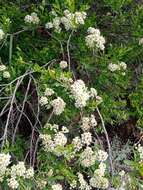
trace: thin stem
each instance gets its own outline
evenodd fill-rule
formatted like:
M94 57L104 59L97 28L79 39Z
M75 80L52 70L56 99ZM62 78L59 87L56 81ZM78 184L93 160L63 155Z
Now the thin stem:
M9 64L11 64L12 56L13 42L13 34L10 34L10 39L9 52Z
M71 69L71 63L70 52L69 48L70 44L70 41L74 31L72 29L72 31L69 36L67 43L67 48L68 60L69 72Z
M112 159L112 154L111 147L108 134L106 128L105 129L105 124L102 116L98 108L98 106L96 109L98 113L101 120L102 125L105 135L107 143L109 156L110 168L112 177L114 175L114 171Z

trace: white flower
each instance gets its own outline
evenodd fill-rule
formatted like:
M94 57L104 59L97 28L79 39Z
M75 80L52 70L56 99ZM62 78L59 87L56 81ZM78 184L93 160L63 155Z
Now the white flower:
M16 189L20 186L19 185L18 181L14 178L13 177L9 179L8 180L8 186L12 189Z
M34 12L32 13L30 14L32 15L26 15L24 19L25 23L32 24L39 24L40 20L36 13Z
M60 17L55 17L53 20L53 26L55 29L55 31L59 33L61 30L60 25L61 21Z
M91 178L90 181L90 185L95 188L107 189L109 185L109 183L108 179L104 177L95 176Z
M86 147L86 149L81 153L80 158L81 162L80 160L82 166L86 167L90 167L90 166L94 165L95 161L96 161L96 157L94 153L90 147Z
M10 78L10 73L8 71L4 71L3 74L3 78L8 79Z
M53 107L53 111L55 115L59 115L64 111L66 104L63 100L62 98L58 97L58 98L53 100L51 103L51 104Z
M46 187L47 183L48 182L42 179L38 179L37 181L37 185L40 190L42 190Z
M119 174L122 178L125 174L125 171L123 170L119 172Z
M56 184L52 185L52 190L62 190L63 189L61 184Z
M98 29L93 28L95 27L89 27L87 31L89 35L90 34L95 34L96 36L100 36L100 30Z
M65 62L64 60L60 62L60 68L63 69L67 68L68 65L66 61Z
M103 177L105 173L106 168L106 164L102 162L99 164L99 169L96 169L94 172L94 176L96 176Z
M27 23L31 24L32 22L32 16L30 15L26 15L24 19L25 23Z
M70 189L76 188L77 184L77 182L78 181L74 180L70 183Z
M99 162L103 162L107 160L108 156L107 152L106 152L102 150L98 150L97 155L97 159Z
M68 10L64 10L64 15L67 17L70 13L70 11Z
M44 148L46 151L50 151L54 149L55 147L54 142L52 140L50 135L46 134L40 134L39 137L42 141L42 145L43 143Z
M97 122L94 115L92 114L90 118L90 123L92 127L93 127L97 126Z
M101 37L100 30L98 29L96 29L92 27L89 27L87 31L88 33L88 34L85 39L86 45L90 48L94 48L96 47L98 49L104 50L105 46L104 47L105 42L105 39L102 35Z
M6 66L2 64L1 66L0 64L0 71L5 71L6 70Z
M88 146L89 145L91 144L92 140L92 134L90 132L86 132L82 134L81 137L82 143Z
M31 166L30 168L26 170L25 177L25 178L29 179L34 177L34 170Z
M110 63L108 66L108 68L111 72L115 72L115 71L120 69L119 65L117 64Z
M120 62L119 65L121 69L126 70L127 66L125 62Z
M58 132L55 136L54 138L54 142L56 146L65 146L67 142L67 138L62 132Z
M41 106L43 106L47 104L48 104L48 100L47 97L43 96L40 98L39 104L40 102Z
M91 190L91 186L89 186L87 182L85 180L82 174L80 173L76 174L78 175L78 180L80 184L79 187L80 190Z
M44 26L49 29L50 28L54 28L56 32L60 32L61 30L60 24L62 24L65 28L68 32L68 30L77 28L78 25L83 25L86 18L86 13L84 12L78 12L80 11L73 13L72 14L69 10L65 10L64 12L64 16L60 17L58 17L58 16L54 14L55 18L51 21L53 22L49 22Z
M86 18L86 13L84 12L75 12L75 23L77 24L81 24L82 26L85 22L84 21Z
M5 34L3 30L1 28L0 31L0 40L2 40L4 38Z
M44 92L45 96L50 96L54 94L54 93L53 89L49 88L46 88L45 93Z
M76 80L71 86L71 92L73 95L75 99L75 105L77 108L81 108L86 106L88 99L89 101L90 95L86 86L85 87L85 83L81 80Z
M11 169L11 177L17 177L15 176L21 177L25 177L26 169L24 162L21 161L17 164L12 166Z
M72 145L73 144L75 149L77 150L75 151L79 151L82 147L83 145L81 139L79 137L75 137L72 141Z
M81 127L84 132L88 131L93 127L97 126L97 122L94 115L89 116L91 117L83 117L82 119L82 123Z
M91 127L90 124L90 118L88 117L83 117L82 119L82 123L81 127L83 131L89 131Z
M0 171L2 168L6 168L10 163L10 160L11 156L9 154L1 153L0 154Z
M6 173L8 168L7 168L10 163L10 158L12 157L8 154L2 153L0 153L0 182L2 182L4 178L5 174Z
M69 133L69 131L67 127L63 126L62 127L62 132L65 133Z
M54 28L53 27L53 23L51 22L49 22L45 24L45 28L48 29Z

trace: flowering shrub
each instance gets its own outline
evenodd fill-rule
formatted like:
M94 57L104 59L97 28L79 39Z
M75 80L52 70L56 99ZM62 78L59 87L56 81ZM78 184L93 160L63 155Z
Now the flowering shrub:
M143 144L142 125L143 121L142 102L142 92L143 88L142 81L143 25L142 21L143 7L139 1L105 0L95 2L91 0L84 1L66 0L57 1L53 0L32 1L28 3L24 1L5 1L0 3L0 108L0 145L1 149L0 158L0 189L39 190L66 190L70 189L83 190L105 189L110 190L143 189Z

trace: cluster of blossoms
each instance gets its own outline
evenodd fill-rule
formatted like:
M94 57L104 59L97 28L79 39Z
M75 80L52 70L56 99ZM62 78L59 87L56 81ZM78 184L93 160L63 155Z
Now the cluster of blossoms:
M119 71L125 71L127 68L127 66L125 62L120 62L117 64L111 63L108 65L108 69L112 72Z
M100 34L100 30L98 29L92 28L94 27L89 27L87 31L88 33L88 34L85 39L86 44L88 47L93 49L94 48L101 49L99 50L104 50L105 48L105 38Z
M93 127L97 126L97 122L94 115L89 116L91 117L83 117L82 120L81 129L84 131L88 131Z
M63 189L61 184L56 184L52 185L52 190L62 190Z
M77 174L79 183L80 184L79 187L80 190L91 190L92 189L90 185L88 184L84 178L83 174L79 173Z
M67 31L71 29L75 29L78 25L83 25L85 21L86 17L86 12L83 11L81 12L78 11L74 13L72 13L68 10L65 10L64 12L64 16L62 17L58 17L56 13L54 16L56 17L51 21L53 22L50 22L46 23L45 28L50 29L54 28L56 32L60 32L61 30L61 26L63 25Z
M2 182L6 173L8 165L10 164L10 160L11 156L8 154L0 153L0 182Z
M70 154L69 158L74 158L74 160L79 160L79 162L82 166L87 168L92 166L96 163L99 164L99 168L95 170L94 174L89 181L89 185L85 180L82 174L80 173L77 174L77 176L80 186L79 184L79 189L84 190L92 189L92 187L102 188L105 189L107 188L109 184L108 179L104 177L106 166L104 163L107 160L108 156L107 152L103 151L104 150L97 149L93 151L91 146L93 141L92 136L92 134L88 131L83 131L85 132L81 134L81 137L76 137L71 141L71 145L69 146L73 145L73 149L70 151L66 151L69 144L67 144L68 140L66 135L64 135L70 131L64 126L59 130L59 126L55 124L51 124L47 123L44 127L44 131L48 131L40 135L40 139L41 138L44 149L46 152L50 152L59 157L60 156L69 157L65 154ZM57 184L52 186L53 190L61 189L62 189L61 184ZM75 184L69 186L75 188L76 184L77 186L77 180ZM97 178L98 180L94 179Z
M85 177L80 173L76 174L78 175L78 180L80 185L79 188L81 190L91 190L92 188L107 189L109 187L109 183L108 179L103 175L105 175L106 165L106 164L102 162L99 164L99 168L95 170L94 174L92 178L90 178L89 183L88 185L87 181L83 178Z
M105 175L106 165L106 164L102 162L99 164L99 168L94 171L94 175L93 176L90 180L89 182L92 187L102 189L107 189L109 185L109 181L108 180L104 175Z
M63 69L67 68L68 65L66 61L62 60L60 63L60 68Z
M5 34L3 30L0 28L0 41L4 38Z
M34 12L32 13L30 14L32 15L26 15L24 19L25 23L30 24L34 24L35 25L39 24L40 20L36 13Z
M78 175L78 180L80 184L80 189L83 190L95 188L107 189L109 185L109 182L107 178L105 177L106 165L104 162L107 160L108 155L105 151L101 150L99 150L96 152L95 152L89 147L87 147L81 154L81 164L85 167L89 167L95 164L95 161L99 162L99 168L94 171L94 175L90 178L89 183L89 184L85 181L82 174Z
M86 106L87 102L90 98L95 98L99 100L100 98L100 100L102 99L98 96L97 95L97 91L93 88L92 87L89 91L84 82L85 81L83 81L79 79L80 80L77 80L72 84L70 88L71 88L71 92L73 96L75 99L75 106L78 108L82 108Z
M48 100L48 98L52 96L55 92L50 88L46 88L45 92L44 93L44 94L45 95L40 98L40 102L41 106L46 106L48 110L50 107L51 109L51 105L53 108L53 112L55 115L59 115L64 111L66 104L62 98L60 97L58 97L52 100Z
M61 153L58 148L60 147L64 147L65 146L67 142L67 138L65 134L66 133L68 133L68 129L67 128L63 126L61 131L59 130L59 126L54 124L55 125L47 124L46 124L45 128L53 131L54 133L53 135L47 134L40 134L40 137L42 141L43 147L44 145L44 150L48 152L51 152L59 156L60 154L61 156Z
M2 74L3 78L8 79L10 78L10 74L8 70L7 72L7 67L5 65L1 64L0 67L0 72L2 72Z
M8 154L1 153L0 156L0 182L4 182L3 181L6 175L7 177L7 181L9 188L13 189L17 189L19 186L19 182L20 178L27 179L32 179L34 176L34 171L32 167L31 167L28 169L27 170L23 161L22 163L22 161L15 165L12 165L10 168L9 166L11 162L11 160L10 162L11 156Z

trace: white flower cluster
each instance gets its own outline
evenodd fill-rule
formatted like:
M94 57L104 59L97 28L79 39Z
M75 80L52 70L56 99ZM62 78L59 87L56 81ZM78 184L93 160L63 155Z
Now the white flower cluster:
M80 161L81 165L85 167L89 167L95 164L96 158L96 156L91 147L86 147L84 151L81 153L80 157Z
M59 183L52 185L52 190L62 190L63 189L61 184L57 184Z
M32 179L34 176L34 170L31 166L29 169L26 169L24 162L20 161L22 162L20 162L17 164L12 166L11 169L10 173L11 177L11 178L8 179L8 186L12 189L17 189L19 186L18 178L21 177L23 177L23 179Z
M56 32L60 32L61 30L61 25L63 25L67 31L71 29L75 29L78 25L83 25L86 18L86 12L81 11L83 12L81 12L77 11L79 12L72 13L68 10L65 10L64 12L64 16L62 17L58 17L56 14L55 17L52 21L53 22L50 22L46 23L45 28L50 29L54 28Z
M0 41L4 38L5 34L3 30L0 28Z
M53 111L55 115L59 115L64 111L66 104L63 100L63 99L59 97L57 98L53 100L52 100L51 104L53 107Z
M141 161L143 161L143 146L140 145L142 144L138 144L137 149L138 152L140 157Z
M92 134L89 132L83 132L85 133L81 134L81 138L77 136L78 137L73 138L72 143L75 149L75 151L79 151L81 149L85 146L89 146L92 142Z
M88 34L85 39L86 45L90 48L98 48L96 49L104 50L105 48L105 38L100 34L100 30L98 29L92 28L94 27L89 27L87 31L88 33Z
M47 183L47 181L42 179L38 179L36 180L37 186L40 190L42 190L46 187Z
M82 118L82 122L81 129L84 131L88 131L93 127L97 126L97 122L94 115L89 116L91 117L84 117Z
M37 24L35 25L39 24L40 20L36 13L34 12L32 13L30 14L32 15L26 15L24 19L25 23L30 24L35 24L33 25Z
M67 68L68 64L67 65L67 61L64 61L64 60L60 62L60 68L63 69Z
M21 177L23 177L23 179L30 179L34 177L34 171L32 167L31 167L28 169L26 169L24 162L19 162L18 164L14 165L12 165L9 169L10 162L11 164L10 158L11 160L11 156L9 154L1 153L0 154L0 182L4 182L3 181L6 175L7 177L8 186L12 189L17 189L19 186L18 178Z
M0 153L0 182L2 182L4 177L7 170L8 165L10 164L10 160L11 156L8 154Z
M76 80L71 86L71 93L72 93L74 97L76 102L75 101L75 105L77 108L81 108L86 106L88 99L89 101L90 96L89 92L85 84L82 80Z
M44 150L48 152L52 152L56 154L57 155L59 155L58 149L59 145L60 147L64 147L66 145L67 141L67 137L65 135L65 129L67 133L67 129L68 130L65 126L63 129L63 126L61 131L58 131L58 126L54 124L52 128L52 125L50 124L49 123L50 129L55 129L55 125L56 126L56 130L54 130L55 134L53 136L48 134L40 134L40 137L42 141L43 147L44 145ZM47 123L46 125L46 129L48 127Z
M105 165L102 161L99 165L99 168L95 170L93 177L91 178L89 182L90 182L90 185L95 188L107 189L109 185L109 182L107 178L105 176L104 178L106 167L106 163Z
M66 104L62 98L58 97L56 99L49 101L48 102L48 98L54 94L55 92L52 90L54 89L48 88L47 87L44 93L44 96L41 96L39 103L42 105L40 106L46 106L48 110L50 107L51 109L51 105L53 108L53 112L55 115L59 115L64 111Z
M91 190L92 189L90 185L85 181L83 174L79 173L77 174L79 183L80 184L79 187L80 190Z
M75 100L75 106L78 108L82 108L86 106L87 102L90 98L96 98L98 101L98 98L102 99L98 96L97 97L97 93L96 89L92 88L91 87L89 91L85 84L83 80L79 79L79 80L74 81L74 83L70 86L71 92Z
M2 72L3 78L8 79L10 78L10 74L8 70L7 72L7 67L5 65L1 64L0 67L0 72Z
M127 66L125 62L120 62L117 64L111 63L108 65L108 69L112 72L119 71L125 71L127 68Z
M95 164L95 161L103 163L103 162L107 160L108 155L107 152L104 151L99 149L97 152L93 151L92 148L87 146L82 153L81 152L80 159L81 165L85 167L89 167Z
M83 145L80 137L76 136L78 137L73 138L72 143L74 147L75 151L80 151L78 150L82 149Z

